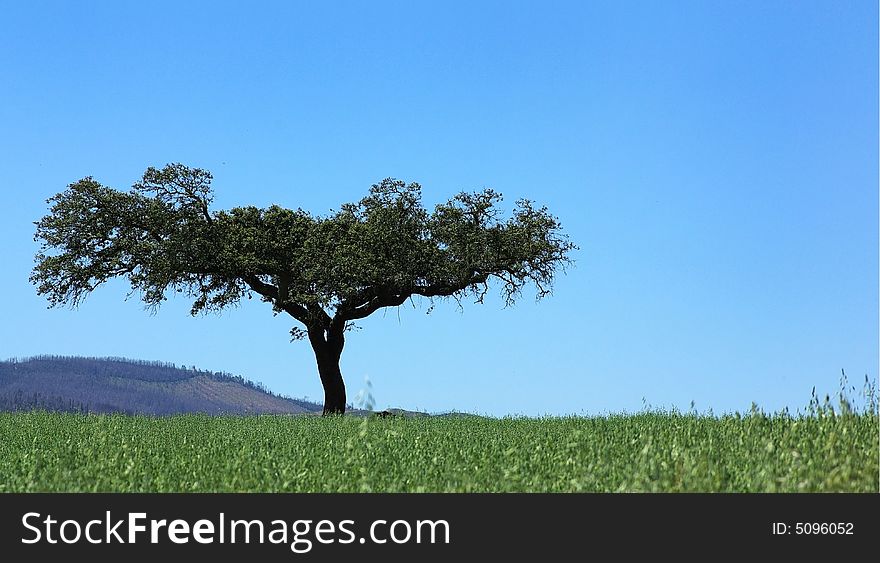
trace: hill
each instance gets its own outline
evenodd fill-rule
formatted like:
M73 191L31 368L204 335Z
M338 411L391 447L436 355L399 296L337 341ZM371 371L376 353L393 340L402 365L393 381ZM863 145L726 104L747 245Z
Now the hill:
M280 396L269 391L263 386L233 375L176 366L168 363L139 361L120 358L99 358L40 356L26 359L13 359L0 362L0 411L18 411L40 409L53 411L143 414L160 415L187 413L232 414L299 414L320 411L322 405Z

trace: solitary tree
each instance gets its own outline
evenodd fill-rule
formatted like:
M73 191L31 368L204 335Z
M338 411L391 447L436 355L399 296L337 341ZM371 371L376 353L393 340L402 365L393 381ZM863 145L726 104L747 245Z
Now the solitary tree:
M488 189L475 193L461 193L429 213L421 204L421 186L387 178L371 187L369 195L323 218L299 209L242 207L212 212L211 173L172 163L161 169L149 168L131 191L123 192L102 185L88 176L48 200L51 212L36 223L35 240L42 242L30 279L52 307L61 304L77 306L85 296L106 280L123 275L148 306L157 307L173 292L194 298L191 313L218 311L256 293L278 313L287 313L300 324L291 331L292 338L307 338L313 348L325 396L323 414L343 413L347 402L339 364L347 332L355 322L385 307L399 306L414 295L431 300L472 296L481 304L491 284L499 285L506 304L512 304L526 285L535 285L538 298L549 294L556 271L571 262L567 254L574 249L556 218L527 200L518 201L512 217L503 221L496 206L502 195Z

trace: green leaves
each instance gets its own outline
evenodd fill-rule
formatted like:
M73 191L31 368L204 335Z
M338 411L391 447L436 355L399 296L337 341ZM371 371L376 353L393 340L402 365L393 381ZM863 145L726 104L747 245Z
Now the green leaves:
M371 186L369 194L358 202L343 204L338 212L318 218L300 209L240 207L225 211L210 211L212 175L207 171L172 163L161 169L149 168L130 192L120 192L86 177L49 200L51 212L37 223L36 240L43 242L30 279L51 305L76 305L100 284L113 277L126 276L148 306L159 306L171 291L193 297L192 313L223 309L255 291L278 312L287 312L306 326L328 327L364 317L381 308L398 305L412 296L459 299L470 294L482 301L492 279L499 281L506 303L511 305L527 285L534 285L538 299L550 293L556 272L570 263L569 252L576 248L563 233L559 222L544 208L535 208L530 201L519 201L511 218L501 220L501 195L489 189L474 193L460 193L430 213L422 206L420 185L389 178Z
M180 210L189 210L201 215L210 222L209 206L213 200L210 184L212 180L211 172L196 168L188 168L180 163L166 165L162 170L151 167L146 170L141 181L133 185L133 190L148 196L152 195L155 199Z
M149 254L155 242L149 224L159 225L163 222L162 211L153 202L135 194L122 193L103 186L89 177L72 184L63 192L50 199L51 213L38 222L35 239L43 242L30 280L37 285L38 293L46 295L52 306L64 303L76 305L99 284L113 277L134 274L142 265L142 257ZM54 249L57 253L49 254Z

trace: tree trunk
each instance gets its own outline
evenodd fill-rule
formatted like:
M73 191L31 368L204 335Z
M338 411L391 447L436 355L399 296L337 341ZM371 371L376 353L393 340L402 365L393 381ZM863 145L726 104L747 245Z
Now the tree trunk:
M325 394L323 411L322 415L344 414L346 407L346 398L345 385L341 373L339 362L344 343L343 331L326 330L319 328L310 328L308 332L311 345L315 354L319 374Z
M323 361L318 358L318 368L325 395L323 411L323 415L338 414L344 414L346 406L346 396L345 387L338 361Z

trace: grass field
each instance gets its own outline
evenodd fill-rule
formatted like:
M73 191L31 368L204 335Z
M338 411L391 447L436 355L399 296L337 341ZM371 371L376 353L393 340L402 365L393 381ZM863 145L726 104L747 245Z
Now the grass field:
M723 491L742 492L799 491L879 491L878 417L875 412L834 415L822 411L805 416L751 414L715 417L690 414L652 412L632 415L582 418L492 419L473 417L432 417L405 419L326 418L298 416L214 417L193 415L158 418L105 415L56 414L41 412L0 414L0 492L15 491L294 491L301 492L376 491Z

